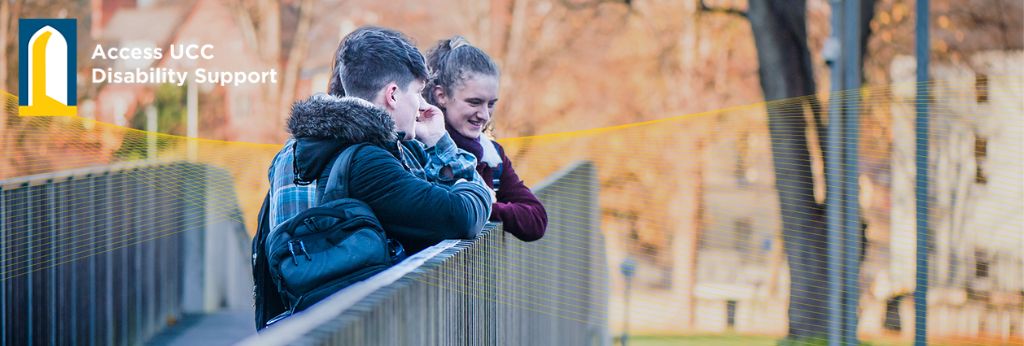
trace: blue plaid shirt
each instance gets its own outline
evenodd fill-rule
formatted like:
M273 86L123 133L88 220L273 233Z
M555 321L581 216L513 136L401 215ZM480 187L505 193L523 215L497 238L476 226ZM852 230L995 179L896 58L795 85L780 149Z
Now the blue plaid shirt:
M424 144L415 140L405 141L403 145L399 145L400 159L410 173L421 179L450 186L460 179L478 180L479 175L475 172L476 158L470 153L458 148L450 136L446 132L433 148L426 148ZM318 205L317 192L318 181L307 185L296 185L295 183L293 137L284 146L275 157L268 171L268 177L271 185L269 219L271 229L304 211ZM421 163L406 145L418 146L426 151L427 157L425 164Z

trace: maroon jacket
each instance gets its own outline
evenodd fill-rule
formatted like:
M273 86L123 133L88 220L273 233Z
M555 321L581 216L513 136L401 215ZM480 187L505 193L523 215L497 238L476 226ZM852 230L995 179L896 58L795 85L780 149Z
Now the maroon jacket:
M490 220L503 223L504 230L512 234L523 241L532 241L540 239L544 235L548 221L545 208L532 192L516 174L509 159L505 154L504 150L497 142L493 142L502 159L502 171L500 179L500 187L496 194L497 202L493 204ZM489 187L493 188L493 175L495 169L480 161L483 156L483 148L478 140L468 138L449 128L448 131L458 147L471 153L478 159L477 170Z

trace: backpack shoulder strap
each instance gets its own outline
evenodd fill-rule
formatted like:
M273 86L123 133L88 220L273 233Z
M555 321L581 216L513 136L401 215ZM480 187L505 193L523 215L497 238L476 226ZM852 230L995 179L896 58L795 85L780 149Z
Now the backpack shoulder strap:
M254 281L253 295L254 299L256 330L261 330L266 327L267 321L286 310L282 302L280 295L271 279L266 256L263 251L265 242L269 229L270 192L268 191L258 215L257 231L253 239L252 254L252 273Z
M501 182L501 178L503 174L504 156L505 156L503 148L494 141L490 141L498 153L501 160L492 172L492 185L494 190L496 191L500 188Z
M320 201L321 205L336 199L346 198L349 196L348 181L348 175L351 162L352 159L360 149L369 144L363 143L359 143L351 145L342 151L335 160L328 177L327 184Z

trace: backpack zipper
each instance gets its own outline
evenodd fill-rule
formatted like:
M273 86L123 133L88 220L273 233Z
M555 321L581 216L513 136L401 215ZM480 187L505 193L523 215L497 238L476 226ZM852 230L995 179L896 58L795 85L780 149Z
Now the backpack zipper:
M298 243L300 247L301 250L307 259L307 261L311 261L311 257L308 253L305 247L303 242L300 240Z
M298 243L299 251L306 257L307 261L312 261L312 259L306 248L304 244L301 240L296 240L298 241L293 240L288 242L288 248L292 258L294 264L298 266L297 258L298 256L295 250L295 244Z
M288 241L288 248L292 258L294 264L297 265L298 265L296 257L298 257L297 256L294 250L294 242L290 241L289 243Z

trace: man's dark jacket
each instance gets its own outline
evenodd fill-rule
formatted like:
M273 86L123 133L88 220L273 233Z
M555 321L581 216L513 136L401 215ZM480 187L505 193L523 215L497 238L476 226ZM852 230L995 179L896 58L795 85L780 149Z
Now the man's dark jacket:
M257 237L265 237L272 227L310 207L323 193L323 186L317 186L317 182L326 182L334 159L344 148L359 143L369 143L352 158L348 175L349 197L363 201L371 207L383 225L388 236L400 242L410 255L445 239L473 239L488 220L493 200L480 175L469 166L467 180L447 184L429 181L430 175L424 171L431 157L418 141L399 141L392 118L382 109L364 100L349 97L341 98L320 94L294 104L287 128L293 136L276 156L270 168L271 192L261 216ZM257 306L257 327L275 315L261 316L261 309L273 312L277 291L261 284L260 275L264 275L259 258L254 255L254 278L256 282ZM446 134L433 150L458 150ZM310 187L316 189L315 198L309 198ZM260 308L262 300L268 307ZM457 172L449 180L462 174Z

